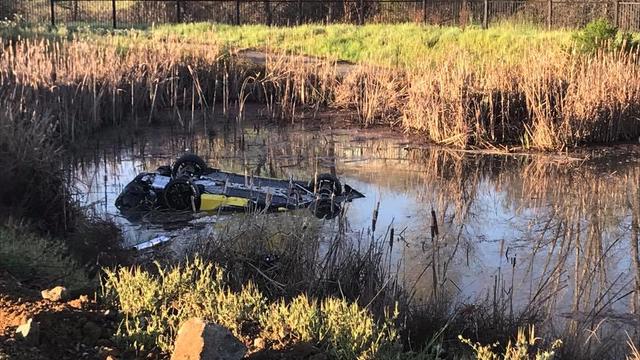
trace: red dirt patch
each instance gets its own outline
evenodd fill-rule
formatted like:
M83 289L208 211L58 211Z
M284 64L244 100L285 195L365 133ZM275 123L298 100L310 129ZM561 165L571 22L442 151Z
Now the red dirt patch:
M0 359L7 357L26 360L41 359L96 359L105 358L109 353L108 349L114 347L110 339L118 324L110 317L93 301L86 296L66 302L54 302L40 299L39 293L25 287L6 273L0 271ZM29 344L16 336L15 331L18 326L26 322L30 318L40 326L39 344L35 346Z

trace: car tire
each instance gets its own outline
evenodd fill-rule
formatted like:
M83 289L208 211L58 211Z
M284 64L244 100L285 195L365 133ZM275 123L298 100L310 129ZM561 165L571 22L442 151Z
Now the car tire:
M342 185L338 178L334 175L327 173L317 175L317 179L310 181L309 186L310 191L317 191L326 185L330 185L331 189L333 195L338 196L342 194Z
M179 178L185 176L193 177L202 175L205 171L207 169L207 165L203 159L198 156L194 154L185 154L178 159L174 164L172 168L172 178Z
M199 211L201 202L200 196L200 192L197 186L192 183L189 179L183 178L178 178L176 179L172 179L165 187L163 193L165 204L170 210L181 211Z

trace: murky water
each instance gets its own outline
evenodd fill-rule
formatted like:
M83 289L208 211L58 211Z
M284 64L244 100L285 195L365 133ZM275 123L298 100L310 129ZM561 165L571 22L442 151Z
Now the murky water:
M78 187L97 213L115 218L124 228L128 247L166 233L179 245L190 233L212 229L205 224L224 220L229 216L200 218L196 225L179 222L160 224L144 221L132 222L120 217L114 203L116 196L137 173L169 163L186 150L198 153L213 166L226 170L286 178L309 179L316 171L325 172L333 168L342 180L367 196L348 205L347 218L352 229L370 228L374 208L380 203L377 229L382 232L392 226L402 240L394 249L394 260L407 287L415 290L416 302L431 297L434 279L459 301L470 304L485 300L516 311L540 306L566 318L599 320L604 318L635 326L640 299L635 291L639 284L638 221L640 214L640 149L629 146L620 149L615 155L594 157L587 153L577 156L478 155L423 147L399 134L377 130L312 130L300 128L250 128L240 130L219 128L187 135L165 128L144 130L130 136L114 134L103 137L88 156L76 160ZM438 221L439 235L432 239L432 209ZM433 276L434 260L437 277Z

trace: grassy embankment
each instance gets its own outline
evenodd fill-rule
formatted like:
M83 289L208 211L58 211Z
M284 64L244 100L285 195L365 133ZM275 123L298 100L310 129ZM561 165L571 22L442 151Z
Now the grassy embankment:
M462 49L471 54L477 63L485 62L502 61L513 63L520 62L526 54L538 51L559 53L571 45L573 31L542 31L538 28L521 25L506 24L485 30L475 27L468 28L427 26L416 24L383 25L379 24L362 26L346 25L307 25L281 28L256 25L239 26L205 24L160 25L144 33L151 39L161 39L169 37L177 37L188 42L204 44L211 43L224 44L231 48L250 48L266 50L280 50L302 55L309 55L357 63L368 63L404 67L411 67L428 61L433 62L442 61L451 56L450 51L454 48Z

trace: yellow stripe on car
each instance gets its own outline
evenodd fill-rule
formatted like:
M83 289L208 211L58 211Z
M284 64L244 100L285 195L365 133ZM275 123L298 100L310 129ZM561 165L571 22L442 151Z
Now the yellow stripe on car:
M222 207L246 207L250 201L248 199L236 197L228 197L224 195L208 194L201 194L201 202L200 211L210 211L217 210Z

